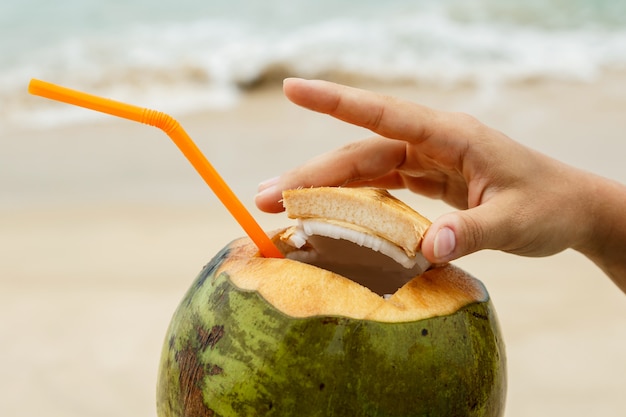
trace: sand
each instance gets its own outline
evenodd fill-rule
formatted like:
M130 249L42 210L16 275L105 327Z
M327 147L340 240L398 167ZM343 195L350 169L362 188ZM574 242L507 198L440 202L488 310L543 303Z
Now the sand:
M13 126L0 134L0 415L16 417L155 416L156 374L163 336L174 309L200 268L227 242L243 233L166 137L156 129L104 117L90 123L46 129ZM573 251L542 259L532 259L486 250L455 262L485 282L498 311L507 346L509 371L509 388L506 416L619 416L626 410L626 301L623 294L591 263ZM389 85L370 87L438 108L470 113L518 140L575 165L625 182L626 74L610 74L595 83L531 83L480 90ZM290 105L276 88L268 88L250 94L236 109L177 117L264 228L271 229L291 223L283 216L258 213L251 202L258 182L322 152L369 134L364 131ZM450 209L443 204L401 192L396 194L433 219Z

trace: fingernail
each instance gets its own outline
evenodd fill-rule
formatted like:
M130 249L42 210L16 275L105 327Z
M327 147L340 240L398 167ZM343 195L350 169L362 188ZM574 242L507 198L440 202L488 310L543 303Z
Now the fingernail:
M276 185L278 182L280 177L278 176L266 180L259 183L257 191L261 192Z
M258 191L254 199L256 205L260 207L265 206L268 204L275 204L281 200L282 194L278 186L278 177L269 179L260 183L258 187Z
M455 249L456 245L456 238L454 233L451 228L446 227L442 227L437 233L435 237L434 244L434 255L436 259L440 260L444 260L452 254Z

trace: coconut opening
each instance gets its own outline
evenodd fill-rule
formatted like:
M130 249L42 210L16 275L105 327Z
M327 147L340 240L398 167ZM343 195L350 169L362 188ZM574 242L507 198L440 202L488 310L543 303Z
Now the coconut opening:
M309 264L341 275L361 285L382 296L387 296L394 293L414 277L420 275L430 267L429 263L419 252L413 256L407 255L401 248L389 241L361 230L357 230L326 222L313 220L299 220L297 226L288 230L282 237L283 241L296 249L285 254L288 258Z

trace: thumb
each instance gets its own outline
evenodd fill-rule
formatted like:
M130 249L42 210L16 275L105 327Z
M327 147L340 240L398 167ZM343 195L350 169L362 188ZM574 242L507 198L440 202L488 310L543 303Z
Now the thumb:
M431 263L443 263L451 261L465 255L484 249L503 249L508 240L504 216L496 214L499 210L490 209L487 204L470 209L446 214L437 219L429 228L422 243L422 253Z

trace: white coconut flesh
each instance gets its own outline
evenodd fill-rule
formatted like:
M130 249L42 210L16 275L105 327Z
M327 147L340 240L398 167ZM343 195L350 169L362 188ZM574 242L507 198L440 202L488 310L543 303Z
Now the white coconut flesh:
M404 250L392 242L353 225L346 226L336 222L315 219L298 219L297 225L289 229L280 239L298 250L287 252L285 257L332 271L352 280L382 296L392 294L414 277L420 275L430 267L430 263L418 252L411 257Z

